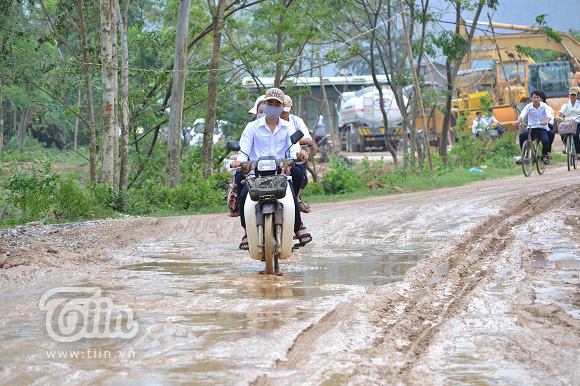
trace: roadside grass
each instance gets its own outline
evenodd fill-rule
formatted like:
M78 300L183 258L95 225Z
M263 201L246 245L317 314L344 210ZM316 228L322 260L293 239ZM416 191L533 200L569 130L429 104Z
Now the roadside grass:
M409 176L395 185L387 186L382 189L372 189L366 188L343 194L332 194L328 195L320 194L308 194L308 186L301 198L311 203L316 203L340 201L366 198L367 197L381 196L404 193L437 189L447 187L454 187L461 186L475 182L501 178L522 174L521 167L506 169L487 169L482 173L469 172L468 170L454 170L448 173L441 175L437 175L432 178L428 176Z
M0 212L8 201L8 209L1 223L0 228L5 228L29 222L58 223L130 216L165 217L228 212L225 202L226 187L231 179L230 174L217 174L208 179L201 176L199 150L190 149L182 161L182 184L170 189L164 185L164 149L159 148L148 164L153 165L136 186L127 192L120 192L101 184L88 184L87 167L89 163L77 154L33 146L24 158L14 149L0 161ZM426 165L421 169L403 171L382 160L372 162L367 159L352 164L339 157L332 157L319 185L311 181L302 194L302 199L312 203L332 202L466 185L474 182L521 175L521 167L514 164L514 156L520 152L513 136L493 143L472 140L467 138L457 144L450 154L448 165L444 166L441 158L434 153L435 176L430 178ZM566 156L558 152L553 152L552 166L566 161ZM484 172L469 172L473 165Z

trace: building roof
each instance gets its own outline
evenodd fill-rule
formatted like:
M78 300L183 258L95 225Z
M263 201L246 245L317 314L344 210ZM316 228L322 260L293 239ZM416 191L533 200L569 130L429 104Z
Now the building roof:
M323 83L325 84L338 86L339 85L374 85L373 76L340 76L338 77L323 77ZM281 86L283 87L292 86L320 86L320 77L293 77L291 78L287 78ZM265 87L274 87L274 77L260 77L259 80L263 85ZM241 84L246 87L256 87L257 85L253 77L244 77ZM384 84L388 81L387 80L385 75L377 75L378 81Z

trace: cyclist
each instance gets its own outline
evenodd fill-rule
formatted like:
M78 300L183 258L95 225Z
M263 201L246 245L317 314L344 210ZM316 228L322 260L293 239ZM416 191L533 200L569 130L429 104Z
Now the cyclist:
M551 148L553 144L555 137L555 133L553 129L554 119L551 115L550 123L549 121L548 125L549 129L548 134L550 144L550 148L549 150L551 153ZM545 94L542 90L538 90L540 93L542 100L542 102L547 103L547 99Z
M577 87L573 87L569 89L569 100L560 108L558 116L560 118L565 118L573 121L577 123L576 133L573 138L574 138L574 144L577 151L580 151L580 101L577 100L578 89ZM580 154L576 157L580 160ZM561 139L564 141L564 138Z
M551 107L544 102L542 102L542 93L538 90L534 90L532 93L532 102L525 106L515 123L517 126L527 117L528 121L528 125L531 129L532 138L533 137L537 136L542 143L542 161L546 164L548 164L550 159L549 152L550 152L549 123L554 118L554 113ZM528 136L527 130L524 130L519 136L520 150L523 146L523 143L527 140ZM515 162L521 165L522 161L521 159Z

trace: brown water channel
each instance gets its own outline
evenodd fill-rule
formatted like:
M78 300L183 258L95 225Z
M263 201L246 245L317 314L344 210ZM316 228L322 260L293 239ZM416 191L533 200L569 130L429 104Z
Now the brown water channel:
M122 268L101 272L90 279L73 284L77 287L102 289L102 295L131 310L139 327L137 335L130 339L83 339L68 343L56 342L48 336L44 311L38 309L39 298L50 288L40 286L17 289L3 295L0 301L0 312L11 316L1 320L0 383L50 383L165 384L185 382L199 384L236 384L251 381L273 366L276 359L283 359L296 336L344 300L362 296L368 287L381 285L400 280L406 271L444 242L452 240L475 218L494 213L467 207L464 211L451 211L435 222L425 223L418 213L377 221L359 232L351 245L337 244L333 237L322 235L317 242L299 252L288 262L281 265L282 276L271 277L259 274L264 264L252 260L233 244L217 243L201 247L183 243L143 244L138 246L140 261L128 260ZM70 358L70 351L77 352L77 358Z

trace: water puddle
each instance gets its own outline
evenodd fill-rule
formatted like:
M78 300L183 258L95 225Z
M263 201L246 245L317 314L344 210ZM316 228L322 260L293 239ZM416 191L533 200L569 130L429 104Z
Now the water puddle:
M532 266L538 268L564 270L580 270L580 256L579 245L568 238L564 237L558 233L553 233L541 243L530 243L532 258ZM567 227L563 227L562 230L565 231Z
M237 384L251 381L271 368L276 359L283 359L298 333L319 320L340 302L362 296L369 287L382 285L401 280L409 269L428 255L437 243L451 241L468 219L489 214L489 209L477 211L472 208L464 208L441 216L428 222L418 218L419 214L408 214L396 219L381 219L367 225L362 232L345 236L352 244L335 244L333 240L316 243L281 264L282 276L260 275L264 263L250 259L233 244L226 246L219 242L201 247L186 243L169 243L142 244L137 246L140 262L114 269L74 285L83 288L100 288L103 296L110 297L115 304L131 309L139 326L139 333L132 339L84 339L71 343L60 343L51 340L46 334L45 313L36 309L11 320L0 332L3 347L0 351L0 358L6 366L0 373L7 376L6 380L24 383L37 379L59 383L70 380L74 383L141 383L160 384L180 382L199 384ZM47 358L46 352L55 350L103 353L111 353L110 357ZM0 309L14 313L19 296L15 292L0 300ZM24 293L23 301L36 304L47 288L37 288ZM438 278L445 275L458 263L451 259L437 271ZM425 296L427 290L417 292L417 298ZM341 376L337 374L334 380L340 381Z
M457 265L460 260L458 257L452 257L448 259L448 261L439 266L435 274L435 276L430 279L427 284L429 286L439 283L443 278L446 275Z

